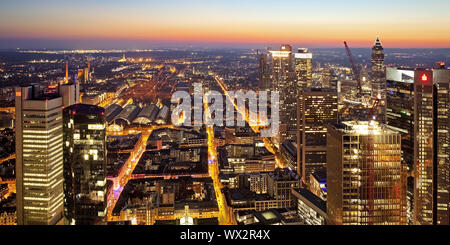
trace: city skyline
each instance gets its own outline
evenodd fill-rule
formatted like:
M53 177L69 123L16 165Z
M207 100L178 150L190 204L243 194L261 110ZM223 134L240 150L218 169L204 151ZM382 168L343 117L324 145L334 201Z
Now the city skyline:
M61 48L93 48L99 46L138 48L164 45L169 46L204 45L208 46L245 47L263 46L276 43L289 43L312 47L340 47L343 40L351 41L353 47L365 47L373 44L374 37L379 36L384 46L394 48L443 48L450 47L450 32L445 31L445 27L450 25L450 20L445 11L450 5L449 1L435 0L426 2L416 1L400 1L390 2L383 0L373 2L343 1L324 1L313 3L302 1L284 1L275 3L268 1L248 1L238 4L234 1L217 1L213 3L205 1L172 1L168 3L136 0L124 2L114 1L98 1L94 3L86 1L61 1L46 0L37 5L25 0L4 3L0 13L0 48L49 48L57 46Z
M177 235L177 227L168 233L157 232L158 228L147 228L156 238L186 240L271 240L279 242L280 232L269 227L283 225L282 235L299 234L309 225L396 226L448 226L450 222L450 39L450 2L441 0L355 1L256 0L240 1L173 0L169 2L157 1L18 0L5 2L0 10L0 225L51 225L164 226L190 226ZM216 228L210 233L205 226L251 226L247 227Z

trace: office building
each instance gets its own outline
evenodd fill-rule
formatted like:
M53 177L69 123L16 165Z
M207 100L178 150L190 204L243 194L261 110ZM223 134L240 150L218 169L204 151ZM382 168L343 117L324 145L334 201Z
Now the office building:
M331 70L327 68L324 68L323 70L322 68L320 81L321 83L321 88L331 88L331 83L332 77Z
M372 97L376 98L376 97L380 98L380 103L377 109L377 120L381 122L385 122L385 117L386 95L386 71L384 59L385 61L384 50L380 41L378 36L372 49L371 60L371 70L372 92Z
M277 168L273 173L269 173L268 186L268 193L270 197L280 202L278 208L287 208L291 207L292 203L292 188L300 188L300 180L299 176L293 171L289 169L283 169Z
M415 224L449 224L449 149L448 145L449 139L449 81L450 71L445 69L424 70L420 69L400 69L390 66L387 70L387 121L388 127L402 134L402 161L409 171L411 176L414 176L413 186L409 186L410 191L414 193L412 217Z
M450 96L450 70L439 69L433 71L434 89L434 133L434 145L433 149L435 162L433 171L434 201L433 209L434 213L433 218L433 224L438 225L450 225L450 198L449 194L450 188L449 178L450 174Z
M79 84L66 84L59 86L56 92L47 92L44 87L36 85L24 87L17 87L15 92L16 114L16 180L17 202L17 225L48 225L61 224L63 220L63 200L64 196L63 187L63 137L62 112L63 108L79 102Z
M295 140L297 117L296 113L297 101L297 90L295 73L293 72L292 57L292 47L288 45L281 45L280 50L276 51L270 51L272 58L272 83L273 89L279 92L280 128L279 143L286 139Z
M297 53L294 54L295 62L295 73L296 71L298 85L301 89L306 88L311 88L312 86L312 53L307 50L309 49L304 48L300 48Z
M298 216L299 216L303 225L326 225L327 218L326 209L326 202L318 197L308 190L304 188L296 188L292 190L292 194L294 205L297 209Z
M387 126L391 129L401 133L402 137L402 161L408 169L408 171L412 171L414 160L414 91L414 70L404 69L399 69L392 67L387 67L387 99L386 118Z
M270 91L272 87L271 83L270 70L270 64L268 60L267 54L263 53L264 54L259 54L258 59L259 63L258 78L258 84L259 90L264 91Z
M63 115L64 121L63 128L64 148L64 190L65 196L64 200L66 224L81 225L106 224L107 192L106 187L106 131L105 110L100 107L84 104L76 104L64 109Z
M297 145L295 142L287 140L285 140L281 145L280 150L281 156L283 160L286 164L286 168L287 167L295 171L297 168Z
M402 168L401 159L401 138L400 134L374 121L370 122L362 122L350 121L328 127L327 142L327 215L331 224L340 225L406 225L406 177Z
M326 167L326 151L327 124L335 124L338 120L338 97L336 91L329 89L304 89L301 93L301 101L299 98L298 117L298 132L297 163L297 172L301 175L303 183L306 183L311 173L321 170Z

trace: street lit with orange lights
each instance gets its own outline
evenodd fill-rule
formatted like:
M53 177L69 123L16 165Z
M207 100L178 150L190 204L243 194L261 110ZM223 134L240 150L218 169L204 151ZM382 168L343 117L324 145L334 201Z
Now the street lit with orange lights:
M240 111L234 99L235 98L231 98L226 88L226 85L222 82L220 77L216 75L214 77L216 81L219 85L227 97L233 104L235 108L241 115L245 115L244 119L250 126L255 133L259 133L260 131L260 127L262 126L254 126L250 125L249 120L249 114L247 109L245 107L244 111ZM266 149L270 152L275 155L276 163L276 167L279 168L285 168L286 165L283 160L280 153L274 144L272 139L270 138L263 137L262 139L265 145Z
M220 172L218 164L216 144L214 134L214 126L206 126L206 129L208 137L208 166L210 177L212 178L218 207L219 209L219 224L224 225L232 225L233 216L231 217L225 198L224 194L222 192L221 184L219 180L219 174ZM209 115L209 109L208 105L207 100L203 100L205 101L204 106L205 111L207 112L206 115ZM209 118L205 119L208 120Z
M148 130L143 132L140 140L138 141L137 145L131 153L129 158L125 167L127 167L125 174L120 181L120 185L114 192L112 202L108 206L108 221L119 221L120 217L116 217L111 214L118 200L123 189L131 178L132 178L132 174L135 168L143 154L145 152L147 141L152 131L153 130Z
M176 128L172 125L150 125L152 126L131 127L121 131L107 131L107 136L123 135L142 134L141 139L138 141L137 145L131 153L129 159L125 165L126 169L125 174L120 181L119 187L114 190L113 198L111 203L109 203L108 210L108 221L121 221L121 216L112 216L112 212L121 194L123 189L130 180L139 178L139 176L133 176L133 172L135 168L146 149L147 141L153 130L165 128L169 128L173 129Z
M2 163L12 159L15 159L16 157L16 155L15 154L11 154L11 155L5 158L1 159L0 160L0 164L2 164Z

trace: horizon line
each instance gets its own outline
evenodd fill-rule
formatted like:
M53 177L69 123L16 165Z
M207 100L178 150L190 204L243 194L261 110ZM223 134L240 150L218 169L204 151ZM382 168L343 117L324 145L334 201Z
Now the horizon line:
M103 38L68 38L16 37L0 37L0 49L6 50L11 49L53 49L55 50L68 49L72 50L77 49L140 49L163 48L184 48L192 46L199 47L204 46L204 48L227 48L231 47L239 49L258 49L277 48L282 44L288 44L292 46L297 46L309 48L344 48L343 43L345 40L339 41L333 41L327 40L321 41L305 40L304 42L288 40L289 41L233 41L227 40L223 41L219 40L173 40L151 39L145 39ZM388 41L381 39L384 49L450 49L450 44L441 44L437 42L428 44L423 44L415 42L409 42L402 45L400 41ZM373 42L365 40L347 40L349 44L350 48L367 48L373 46ZM342 46L338 45L342 41Z

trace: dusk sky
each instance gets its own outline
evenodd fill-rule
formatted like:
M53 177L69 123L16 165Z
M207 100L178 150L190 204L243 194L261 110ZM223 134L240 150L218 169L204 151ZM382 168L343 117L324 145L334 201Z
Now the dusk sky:
M169 1L129 0L125 1L101 0L94 1L82 0L73 1L49 0L20 0L6 1L2 0L0 11L0 48L11 48L15 47L28 48L60 46L89 48L96 47L103 43L109 47L141 47L154 44L165 45L200 44L246 46L282 43L299 44L311 47L341 47L343 39L349 41L353 47L366 47L372 45L378 35L385 47L408 48L450 48L450 0L375 0L371 1L329 0L312 1L290 0L278 1L256 0L235 0L217 1L209 0Z

